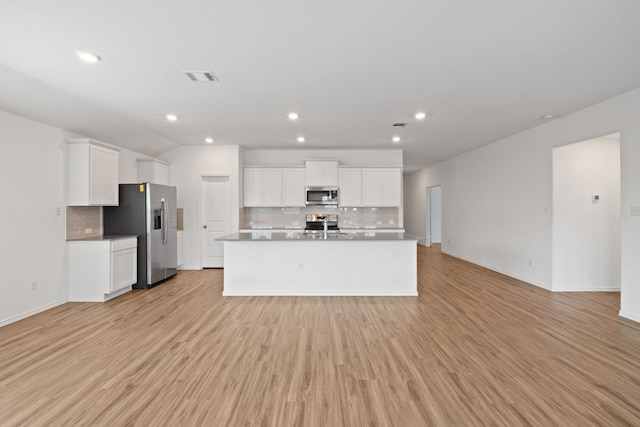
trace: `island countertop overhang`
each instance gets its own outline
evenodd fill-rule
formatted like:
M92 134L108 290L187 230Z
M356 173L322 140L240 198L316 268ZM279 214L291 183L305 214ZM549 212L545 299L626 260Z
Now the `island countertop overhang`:
M250 232L239 232L219 237L217 240L227 242L236 242L240 241L245 242L253 241L258 242L292 242L319 241L326 242L331 241L335 242L362 241L418 241L417 237L401 232L373 232L369 231L357 232L319 233L305 233L301 231L280 232L268 231L252 231Z

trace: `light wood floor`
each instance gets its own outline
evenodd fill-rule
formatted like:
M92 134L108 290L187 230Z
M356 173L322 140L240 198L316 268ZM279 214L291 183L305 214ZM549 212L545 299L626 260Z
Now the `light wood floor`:
M553 294L419 246L419 297L222 297L222 270L181 271L176 279L150 290L135 291L103 304L72 302L0 329L0 426L429 426L528 425L539 426L640 425L640 325L618 317L619 293L589 293Z

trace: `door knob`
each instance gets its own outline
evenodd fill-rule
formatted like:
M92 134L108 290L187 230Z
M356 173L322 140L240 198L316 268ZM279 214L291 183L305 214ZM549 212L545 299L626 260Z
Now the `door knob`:
M206 229L207 227L207 225L203 225L203 228Z

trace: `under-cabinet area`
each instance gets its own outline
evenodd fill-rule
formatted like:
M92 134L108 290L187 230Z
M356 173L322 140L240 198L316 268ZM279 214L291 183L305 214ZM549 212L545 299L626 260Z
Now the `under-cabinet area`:
M67 241L69 288L68 300L79 302L102 302L128 292L137 279L137 249L138 243L137 236L102 236L94 238L73 240Z

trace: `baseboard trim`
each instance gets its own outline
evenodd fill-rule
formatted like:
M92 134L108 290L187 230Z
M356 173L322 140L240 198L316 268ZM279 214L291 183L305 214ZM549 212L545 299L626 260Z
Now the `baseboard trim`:
M640 317L635 315L634 315L624 312L622 311L623 310L619 311L619 316L623 317L630 320L640 323Z
M360 296L383 297L413 297L418 296L418 292L412 293L381 293L377 294L369 293L285 293L259 293L251 292L247 293L235 292L224 292L223 290L222 296L293 296L318 297L341 296Z
M66 298L65 300L60 300L40 307L26 312L0 321L0 327L2 327L42 312L58 306L63 304L67 302Z
M473 260L469 259L456 255L450 253L442 249L442 253L479 266L487 269L504 275L518 280L531 285L550 291L552 290L549 286L533 281L530 279L519 276L499 269L492 266L486 265Z
M552 288L551 291L554 292L620 292L620 288Z

